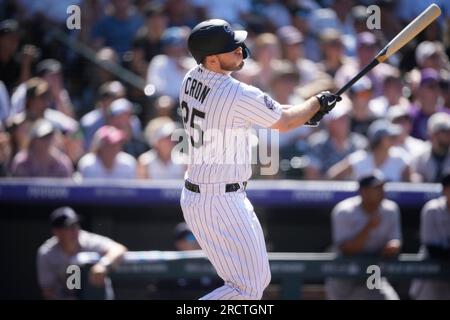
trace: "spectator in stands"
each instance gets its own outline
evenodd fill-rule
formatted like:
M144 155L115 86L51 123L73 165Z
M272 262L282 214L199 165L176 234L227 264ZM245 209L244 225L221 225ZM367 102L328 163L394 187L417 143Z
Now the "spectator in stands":
M410 135L412 130L412 120L408 108L402 105L394 105L387 110L386 118L393 124L398 125L402 128L402 132L397 138L395 142L395 146L401 148L412 159L417 156L423 152L427 145L424 141L413 137Z
M173 27L166 29L162 37L162 41L164 50L164 54L159 55L154 57L150 63L147 73L147 83L155 86L156 94L167 95L177 100L179 93L179 89L185 74L191 68L195 66L195 62L192 58L187 56L187 39L189 31L183 27Z
M122 147L125 140L125 134L120 130L112 126L106 125L102 127L95 133L92 146L92 151L81 158L78 164L78 170L83 178L110 179L134 179L136 176L136 160L130 155L122 151Z
M194 7L193 1L183 0L167 0L162 3L164 3L169 20L169 25L170 27L174 26L179 27L186 26L192 29L199 21L196 17L197 10ZM229 9L232 10L231 3L230 4ZM209 4L211 1L206 2Z
M22 112L25 112L27 119L34 121L40 118L44 118L48 120L58 129L64 133L73 133L78 131L79 125L76 120L68 116L61 111L50 108L54 101L53 100L48 82L39 77L34 77L23 83L15 90L11 99L12 103L12 112L9 116L13 116Z
M369 107L369 102L373 96L373 88L371 80L367 77L364 76L356 83L349 89L348 94L350 98L352 103L351 118L351 131L366 135L369 127L372 122L376 119L376 115Z
M168 23L168 18L165 12L164 7L161 3L149 2L144 11L146 18L145 23L137 32L133 41L131 50L124 55L124 66L142 78L146 78L149 63L153 58L155 56L163 53L163 50L161 38L163 33L167 27ZM129 93L131 98L138 95L142 92L134 91L132 87Z
M114 100L107 109L107 118L106 120L107 124L112 126L122 131L125 136L122 148L123 151L135 157L137 157L148 149L144 141L143 135L141 131L141 125L139 119L134 114L133 104L128 100L124 98L119 98L121 99Z
M299 83L299 76L296 65L287 60L275 60L271 63L272 73L269 84L270 90L268 91L271 97L283 105L295 105L304 101L304 100L295 89L296 89ZM281 157L288 156L292 153L301 153L305 148L305 137L309 135L311 131L308 127L303 126L281 134L279 138L279 141ZM265 141L262 141L267 137L259 136L259 144L264 145Z
M201 249L195 237L185 222L180 222L182 223L177 224L175 228L174 235L174 246L177 251L200 250L202 250Z
M344 65L336 72L335 79L337 86L341 87L355 75L360 70L371 61L378 51L377 41L374 35L369 32L362 32L357 35L357 57L356 61ZM371 80L373 89L374 97L377 97L383 94L383 81L386 76L394 73L396 69L392 65L386 64L380 64L377 68L373 68L366 76Z
M308 59L304 58L303 47L302 45L303 41L303 36L298 29L293 26L285 26L277 29L277 35L280 41L282 56L282 58L288 60L296 66L299 74L299 84L302 85L310 83L324 77L329 77L326 73L322 72L314 62Z
M46 110L49 104L49 89L48 84L45 80L36 77L29 80L24 84L24 96L23 94L24 102L23 100L24 106L18 110L16 114L25 111L26 117L32 121L34 121L40 118L43 118ZM16 92L20 90L20 86L19 88Z
M345 52L341 34L337 29L328 28L321 33L320 38L321 51L323 55L322 59L319 65L320 69L330 75L333 79L338 69L348 62L349 62L349 58L345 56Z
M47 113L53 114L50 119L56 118L54 121L59 117L63 119L67 119L66 124L59 127L63 134L58 136L61 147L75 165L84 153L83 142L81 130L77 121L71 119L75 118L75 111L72 104L71 99L67 90L64 86L64 81L61 63L53 59L47 59L38 63L36 67L36 74L48 83L50 101L52 105L48 110ZM54 113L54 109L60 112Z
M431 200L425 204L421 212L420 237L422 246L421 250L425 255L426 258L430 258L442 261L450 261L450 213L449 209L450 199L450 174L448 173L441 179L441 184L443 189L441 197ZM410 290L410 294L414 299L421 300L450 300L450 283L442 279L437 280L431 279L417 279L412 282Z
M352 153L329 169L327 174L332 179L354 178L359 179L359 177L366 175L377 169L381 171L388 181L410 181L414 178L409 165L410 161L399 148L394 147L395 139L403 132L400 126L391 124L388 120L380 119L371 124L368 131L369 147L370 151L360 150Z
M30 132L29 144L27 150L21 151L14 157L11 168L12 175L16 177L53 177L68 178L72 176L73 168L70 159L56 147L55 140L55 129L51 122L45 119L39 119L34 122Z
M438 182L442 180L442 175L450 170L450 114L440 112L432 115L429 119L427 124L429 137L430 140L422 152L414 157L412 161L412 166L419 176L421 181L426 182Z
M383 93L384 94L370 100L368 104L370 110L373 115L377 118L382 118L386 116L386 114L391 106L398 105L402 107L409 108L409 103L408 99L403 96L403 84L402 79L399 72L395 71L394 74L386 76L383 81Z
M388 41L393 38L399 33L400 33L404 26L401 21L397 18L396 12L398 1L386 0L379 0L375 2L380 8L380 13L381 15L380 20L382 21L383 27L376 31L383 33L382 34L381 38ZM365 1L367 5L371 5L373 1ZM375 31L374 29L370 32ZM366 12L367 14L367 7Z
M37 268L38 282L43 294L44 299L78 299L77 290L69 289L66 282L67 274L66 269L77 262L77 254L84 252L93 252L98 253L101 257L99 261L90 268L89 275L89 283L96 287L103 287L105 290L105 299L113 299L114 297L112 286L108 274L111 269L120 262L127 249L122 245L106 237L85 231L80 229L80 221L79 217L71 207L60 207L52 212L50 216L50 225L53 236L42 244L38 250L37 257Z
M449 112L450 108L450 72L447 73L442 73L442 77L440 83L441 94L444 100L443 103L444 106L443 111Z
M262 91L267 91L271 89L269 83L272 77L273 68L272 65L274 61L281 59L281 54L279 40L273 33L262 33L255 38L252 50L252 54L245 68L237 72L238 75L244 74L243 78L239 77L242 80L248 77L249 83L259 87Z
M325 28L333 28L339 30L344 36L346 44L346 47L349 47L349 51L354 51L354 44L347 43L349 38L354 38L355 32L354 28L351 9L352 5L350 1L346 0L339 0L337 1L333 1L330 8L321 8L312 10L308 17L309 23L309 28L314 35L318 36Z
M12 94L14 88L22 82L28 80L31 76L32 65L38 55L36 47L29 45L25 45L20 53L18 50L21 38L19 25L17 21L12 19L9 19L0 21L0 81L2 81L6 87L10 95Z
M66 27L67 15L67 8L71 5L81 5L82 0L63 0L59 1L49 0L42 0L36 3L33 3L33 10L37 16L41 23L46 25L50 24L55 27L60 28Z
M275 30L281 27L291 25L292 21L291 15L286 5L276 0L261 0L256 10L258 14L264 17L264 21L268 26L266 27L270 30Z
M11 107L10 106L10 98L7 89L4 84L0 79L0 123L4 122L6 121L10 114Z
M8 119L6 123L6 128L10 136L11 159L19 152L27 149L29 142L30 134L30 130L32 125L32 121L27 120L24 113L20 113Z
M103 18L94 25L91 36L94 48L99 49L105 46L111 47L119 56L122 60L124 53L131 49L132 40L139 29L143 24L143 18L134 8L130 0L112 0L110 5L112 5L110 14L106 14Z
M351 105L348 100L343 100L340 104L339 108L334 108L327 116L324 120L325 127L318 132L311 135L307 141L310 147L306 155L308 158L308 165L305 172L305 179L316 180L325 179L327 171L334 165L350 154L359 150L363 150L367 147L368 143L366 138L358 133L350 132L350 119Z
M103 47L96 53L96 59L100 65L92 66L92 68L88 68L87 72L90 73L85 76L92 80L94 88L99 89L101 85L107 82L111 82L116 80L116 76L105 68L102 66L108 66L115 65L120 63L120 59L118 55L112 48L108 47Z
M333 244L338 254L345 256L370 255L390 258L398 255L401 247L401 233L400 212L397 204L385 198L384 189L385 180L382 174L376 171L359 179L359 194L338 203L332 211L332 232ZM368 289L366 280L342 279L331 278L326 280L326 293L328 299L337 300L399 300L397 294L385 278L381 278L380 288Z
M64 80L63 76L61 63L59 61L52 59L43 60L37 64L36 69L37 76L42 78L43 80L47 81L49 88L49 93L51 96L51 100L54 104L55 109L59 111L72 118L75 116L72 103L68 92L64 86Z
M164 95L160 96L154 100L152 105L143 112L145 112L143 118L145 123L147 123L154 118L161 117L169 117L173 119L180 119L180 115L178 113L179 109L177 106L177 101L169 96Z
M90 43L92 29L95 24L102 18L104 14L105 8L110 3L104 1L100 1L96 0L92 1L86 1L82 0L82 2L80 5L81 12L84 14L81 20L81 28L78 32L77 36L80 41L85 44Z
M8 175L9 171L9 165L11 157L10 135L9 134L6 130L4 126L0 123L0 177L3 177Z
M73 167L75 167L81 157L85 154L85 150L83 144L83 136L80 127L77 131L73 132L63 132L58 134L56 138L57 143L57 147L61 150L68 156L72 163Z
M108 109L112 102L117 99L125 97L125 89L123 85L118 81L112 81L110 82L106 82L101 85L98 91L98 100L94 110L91 111L82 117L80 121L81 126L83 130L84 136L84 143L85 149L89 149L94 135L97 130L105 124L106 118L108 114Z
M141 155L138 160L138 176L143 179L182 179L186 169L182 161L181 155L176 152L172 152L176 143L170 138L176 129L175 123L169 118L165 117L160 118L156 118L149 122L145 130L145 134L148 142L152 149L149 151Z
M246 21L249 15L251 9L252 1L250 0L230 0L225 2L220 0L197 0L191 1L195 6L200 7L205 11L203 15L207 18L220 18L228 21L231 25L236 24L241 24ZM176 2L175 0L170 2Z
M368 27L367 20L368 22L368 16L369 18L367 7L363 5L356 5L351 8L351 16L350 16L353 23L353 27L355 34L358 34L367 31ZM378 32L377 28L374 28L374 29L370 31L376 34L377 30Z
M442 102L440 95L439 83L440 79L439 73L435 70L429 68L421 70L421 78L415 102L410 106L413 124L412 136L423 140L427 140L427 123L430 116L439 111L445 111L441 104Z
M423 41L416 47L415 56L417 64L420 69L424 69L431 68L438 72L442 69L450 70L449 64L448 57L446 56L444 48L441 42L435 41Z
M163 47L162 36L168 25L168 17L164 6L159 3L151 2L146 5L144 13L146 18L144 26L140 28L133 42L133 50L135 54L142 55L147 63L148 63L156 56L163 53Z

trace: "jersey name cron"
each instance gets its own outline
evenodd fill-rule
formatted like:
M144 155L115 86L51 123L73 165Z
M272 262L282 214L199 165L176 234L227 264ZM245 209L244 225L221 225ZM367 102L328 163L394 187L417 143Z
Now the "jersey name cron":
M194 98L202 103L203 103L205 99L209 93L211 89L211 88L205 85L201 82L197 80L190 77L188 77L185 84L184 93Z

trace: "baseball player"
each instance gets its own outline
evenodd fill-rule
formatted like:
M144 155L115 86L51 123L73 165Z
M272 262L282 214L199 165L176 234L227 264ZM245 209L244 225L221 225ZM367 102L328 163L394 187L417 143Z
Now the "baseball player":
M188 137L190 158L180 202L185 220L220 277L224 280L224 285L201 298L205 300L238 299L260 299L271 278L267 252L261 227L252 205L246 196L245 189L251 174L250 144L248 135L238 140L232 148L229 144L228 130L249 129L253 125L285 131L295 128L304 124L315 125L333 108L340 97L328 92L323 92L299 105L293 106L282 106L256 87L244 84L229 75L234 71L240 70L250 53L244 42L247 35L247 31L234 31L225 20L213 19L202 22L193 28L188 40L188 48L198 64L185 75L180 91L180 102L184 126ZM229 159L244 159L230 163Z
M420 236L422 245L421 250L425 255L425 257L443 261L450 260L450 212L449 208L450 200L450 173L446 173L441 180L442 190L442 194L439 198L428 201L422 209L421 213ZM450 282L443 279L416 279L411 283L410 293L411 297L418 300L450 300Z

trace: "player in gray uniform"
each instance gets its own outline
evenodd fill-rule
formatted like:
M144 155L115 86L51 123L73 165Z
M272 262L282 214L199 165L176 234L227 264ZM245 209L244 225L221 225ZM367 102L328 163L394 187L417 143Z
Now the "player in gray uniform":
M443 178L441 182L443 189L443 193L441 197L431 200L424 205L421 214L420 236L422 246L421 250L426 256L434 259L450 261L450 212L449 208L450 198L450 175L448 172ZM417 279L412 282L410 290L410 294L414 299L423 300L450 300L450 283L446 280Z
M401 233L400 214L398 206L395 202L384 198L384 186L385 180L381 173L375 171L374 173L363 177L359 180L359 195L344 200L337 204L332 212L332 219L333 245L338 253L344 255L373 255L391 257L399 253L401 245ZM392 300L398 300L398 295L385 278L381 278L380 289L369 289L365 279L353 280L331 278L326 280L326 291L328 299L337 300L377 300L381 299Z
M119 262L126 251L124 246L108 238L82 230L80 230L78 215L70 207L61 207L52 212L50 219L50 223L53 235L54 236L49 239L39 248L37 256L37 264L38 282L45 299L78 299L77 294L79 290L69 289L66 282L68 266L74 263L75 256L81 252L98 252L102 257L99 262L91 267L89 277L91 285L105 288L105 299L113 299L113 293L111 283L107 275L110 268Z
M437 112L430 117L427 123L427 129L429 136L429 142L427 142L423 151L415 156L411 164L413 169L421 178L422 182L431 182L438 183L441 181L443 174L450 170L450 115L443 112Z
M270 271L264 237L261 227L252 205L246 196L245 189L247 182L251 175L251 152L250 135L246 134L233 139L234 131L248 132L253 125L286 131L305 124L315 125L333 108L340 97L326 91L295 106L282 106L257 88L238 81L229 74L242 68L249 51L244 42L247 35L247 31L233 31L225 20L213 19L202 22L194 27L188 39L189 50L199 65L190 70L186 75L180 89L180 102L185 130L188 136L190 161L185 175L186 179L181 198L181 205L185 220L220 277L224 280L224 285L206 295L201 299L261 299L264 290L271 280Z

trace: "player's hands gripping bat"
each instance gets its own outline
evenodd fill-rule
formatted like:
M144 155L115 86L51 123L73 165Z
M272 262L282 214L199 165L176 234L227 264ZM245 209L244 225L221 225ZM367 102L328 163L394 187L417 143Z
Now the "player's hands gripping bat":
M342 98L338 95L334 94L329 91L324 91L315 96L319 100L320 107L319 111L309 120L306 123L307 126L317 126L322 118L335 107L336 103L342 100Z

